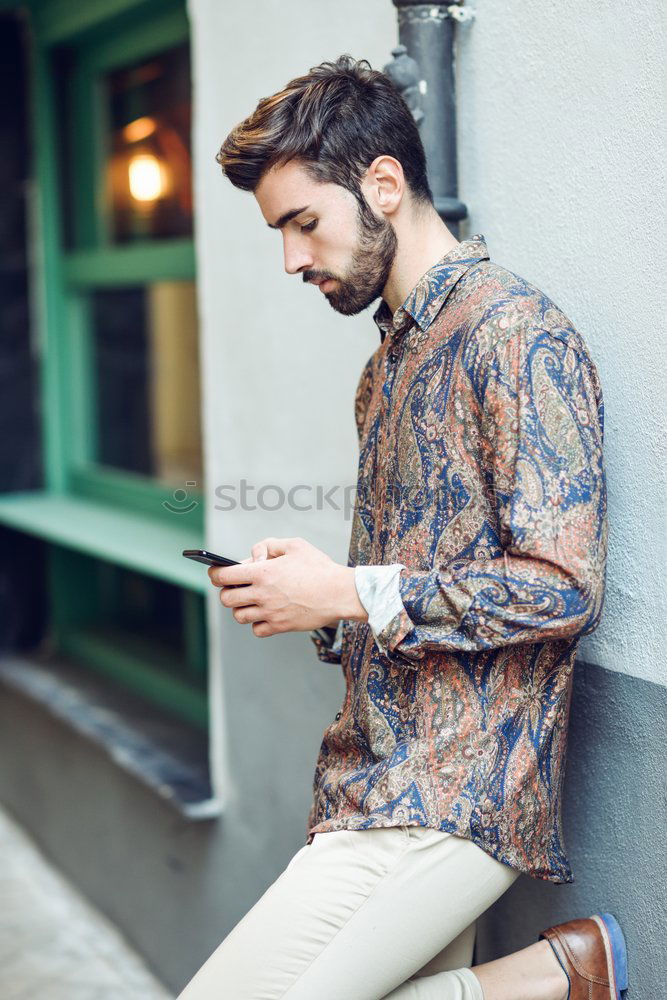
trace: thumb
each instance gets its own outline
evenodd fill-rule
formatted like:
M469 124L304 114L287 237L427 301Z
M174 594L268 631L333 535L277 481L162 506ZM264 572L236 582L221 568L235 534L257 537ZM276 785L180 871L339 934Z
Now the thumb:
M290 539L286 539L270 537L257 542L251 549L253 560L256 561L272 558L286 554L289 549Z
M254 544L251 549L251 561L260 561L268 559L268 549L266 541L261 541Z

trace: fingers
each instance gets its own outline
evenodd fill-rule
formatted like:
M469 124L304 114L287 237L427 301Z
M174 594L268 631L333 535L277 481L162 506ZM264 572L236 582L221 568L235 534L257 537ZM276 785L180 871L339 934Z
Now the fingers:
M263 561L254 554L257 546L253 546L253 554L240 561L238 567L234 566L230 567L210 566L207 571L212 584L217 587L221 587L236 586L244 584L249 584L253 581L246 571L240 571L240 566L248 566L258 561ZM231 569L231 575L228 574ZM264 555L264 559L268 557Z
M268 558L268 548L265 541L260 541L252 546L251 553L251 557L253 561L260 561Z
M207 571L212 584L217 587L226 587L250 584L258 577L250 571L251 564L284 555L307 545L304 539L299 537L291 538L281 538L269 537L254 544L251 550L251 556L241 560L238 566L225 567L215 566L208 567Z
M302 538L284 538L268 537L257 542L252 546L251 556L241 560L239 566L225 567L209 567L208 574L213 585L220 588L220 600L222 605L230 608L236 621L240 624L251 624L254 635L261 638L272 636L287 629L265 621L262 616L267 614L267 609L263 605L262 581L269 569L254 565L305 547L309 544Z
M250 586L240 586L238 587L223 587L220 591L220 602L226 607L232 608L256 604L258 600L259 596L257 589Z
M234 586L252 583L256 576L248 572L254 563L261 562L279 555L285 554L295 540L291 539L277 539L269 538L254 544L251 550L251 556L241 560L237 566L226 567L216 566L208 567L208 574L211 581L215 586Z
M228 587L252 584L257 578L257 570L252 564L252 559L242 561L239 565L227 567L219 566L210 566L207 571L212 584L217 587Z
M267 613L265 608L255 605L251 606L244 606L231 609L233 616L237 623L242 624L251 624L254 635L261 638L272 636L285 630L281 627L266 621L263 617Z
M257 606L245 606L243 607L233 609L233 616L239 624L248 624L263 621L262 617L266 612Z
M251 551L254 559L259 560L269 558L274 558L278 556L283 555L298 548L305 543L301 537L283 538L269 537L259 541L253 546Z
M254 636L262 638L269 637L277 633L267 622L257 622L252 625L252 629Z

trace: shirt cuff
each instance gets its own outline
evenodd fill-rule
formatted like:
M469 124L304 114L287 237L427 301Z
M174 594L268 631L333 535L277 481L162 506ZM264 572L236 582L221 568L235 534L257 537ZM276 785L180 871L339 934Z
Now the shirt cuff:
M402 564L369 566L361 565L355 567L355 584L360 601L368 615L368 622L376 640L378 636L395 617L404 609L399 586L400 573L406 567Z
M342 649L342 633L343 619L340 619L336 627L327 626L317 629L311 630L310 635L316 647L318 656L323 662L341 663Z
M319 637L334 653L341 653L342 637L342 619L340 619L336 627L328 626L312 630L311 634L314 638Z

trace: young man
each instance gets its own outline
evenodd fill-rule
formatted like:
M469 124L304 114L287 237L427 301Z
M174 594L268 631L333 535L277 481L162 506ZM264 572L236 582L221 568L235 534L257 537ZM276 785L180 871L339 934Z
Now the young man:
M434 210L420 137L410 112L386 76L343 56L314 69L259 105L226 139L217 158L232 184L253 192L266 223L282 234L285 270L318 287L335 311L352 316L382 297L374 317L381 341L360 376L355 407L360 446L359 477L348 565L343 567L301 538L268 538L256 543L242 566L208 570L223 605L260 638L291 630L310 631L322 661L341 663L347 686L343 707L325 733L316 768L307 842L286 869L208 960L182 994L188 1000L286 998L293 1000L455 1000L618 1000L627 983L623 935L611 914L596 914L547 929L525 950L470 970L476 919L522 874L556 883L574 881L563 845L560 810L573 667L578 638L597 627L603 604L607 532L602 397L597 372L580 335L553 301L522 278L491 262L482 234L457 242Z

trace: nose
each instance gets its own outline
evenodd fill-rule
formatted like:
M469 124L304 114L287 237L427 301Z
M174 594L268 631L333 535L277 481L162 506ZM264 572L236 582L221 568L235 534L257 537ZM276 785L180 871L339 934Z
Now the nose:
M312 267L313 263L313 258L305 242L300 240L292 235L284 234L284 263L285 271L289 274L295 274Z

